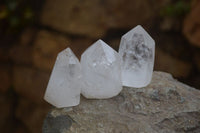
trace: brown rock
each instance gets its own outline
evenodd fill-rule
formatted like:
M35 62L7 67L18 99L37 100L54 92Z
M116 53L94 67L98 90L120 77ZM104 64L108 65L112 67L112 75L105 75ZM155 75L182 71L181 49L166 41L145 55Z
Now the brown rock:
M156 49L155 66L155 70L159 70L168 72L172 74L173 76L181 78L183 77L187 77L190 73L192 68L191 64L188 62L180 60L175 58L169 54L158 48Z
M195 53L194 60L196 64L199 71L200 73L200 54L197 50Z
M29 28L27 29L25 29L22 33L18 42L13 46L12 47L9 51L9 55L10 57L15 63L20 64L32 64L33 61L32 60L33 57L32 56L33 51L32 42L33 42L36 30Z
M22 45L30 45L32 42L35 36L36 32L36 30L32 28L28 28L26 29L22 32L22 33L20 37L20 39L19 43Z
M180 31L182 28L182 24L180 23L181 22L176 20L178 19L174 17L170 17L164 16L166 17L163 17L162 21L160 23L160 28L162 32L173 31Z
M48 82L50 73L45 72L35 69L27 67L19 66L14 66L14 86L15 91L21 96L25 97L31 101L37 103L44 103L43 96Z
M133 0L135 1L129 0L111 0L107 1L97 0L90 1L90 0L81 1L77 0L69 1L71 0L48 0L45 5L41 17L41 22L45 25L52 27L57 30L66 32L74 34L78 34L88 36L95 38L99 38L103 36L108 29L113 28L131 28L136 25L149 22L152 18L158 14L159 9L162 5L166 4L168 0L161 1L157 0L154 2L147 0ZM141 14L142 11L142 16Z
M12 70L10 65L0 65L0 92L6 92L9 88L9 86L10 88L12 83L11 74L12 73L11 70Z
M17 119L18 119L23 122L23 123L26 127L30 133L41 133L42 131L42 127L43 119L45 118L47 111L48 113L49 108L48 106L38 105L31 102L24 98L21 98L19 101L19 103L16 110L16 115ZM18 129L19 131L17 132L23 131L26 129L24 128L20 128L22 129Z
M69 40L65 37L57 34L55 33L50 32L42 30L37 35L36 40L34 44L33 53L33 61L35 66L40 69L48 70L52 70L56 58L58 53L64 49L70 44Z
M195 75L197 76L194 76L191 78L190 79L188 82L189 84L195 87L200 90L200 75Z
M2 47L4 46L0 47L0 61L3 62L7 63L10 62L10 58L8 52L10 49L10 47Z
M0 118L0 131L3 133L12 133L13 131L14 124L13 121L12 116L13 118L13 100L12 98L14 97L9 97L8 95L2 94L4 95L0 94L0 105L1 109Z
M199 18L200 10L200 1L196 1L195 3L196 3L193 7L191 11L185 19L184 22L183 31L188 40L193 44L199 47L200 47L200 16Z
M70 46L69 46L78 58L80 59L81 55L88 47L94 43L93 41L89 39L84 38L82 39L76 39L72 40L72 42Z
M118 39L113 39L108 42L108 43L111 47L117 51L118 51L120 43L120 38L116 38Z
M16 128L14 133L30 133L27 128L26 126L22 125L18 125Z
M19 45L15 45L10 49L9 53L10 57L13 61L14 63L19 64L32 64L32 52L33 54L32 46L26 45L21 45L17 44Z

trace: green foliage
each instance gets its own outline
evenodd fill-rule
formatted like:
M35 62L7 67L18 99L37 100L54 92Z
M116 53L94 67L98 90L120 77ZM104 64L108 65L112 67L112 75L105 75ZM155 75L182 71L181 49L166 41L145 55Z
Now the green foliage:
M34 15L33 11L31 7L31 5L28 5L26 0L4 0L0 2L0 29L1 34L10 34L19 32L20 30L21 29L27 25L28 25L33 22Z
M164 16L174 17L178 17L183 16L190 11L190 5L189 1L179 0L178 1L174 3L167 6L161 10L161 16L166 17Z

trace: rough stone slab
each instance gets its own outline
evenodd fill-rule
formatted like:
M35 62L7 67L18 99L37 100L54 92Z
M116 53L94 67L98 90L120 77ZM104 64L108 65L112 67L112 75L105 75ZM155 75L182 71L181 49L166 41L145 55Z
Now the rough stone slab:
M122 92L117 96L113 98L105 100L88 100L82 97L81 102L78 106L71 108L56 109L52 109L47 116L44 122L43 129L43 133L51 133L52 129L56 133L124 133L200 133L200 91L177 81L178 80L173 79L171 75L163 72L154 72L153 77L151 84L144 88L139 89L133 88L124 88ZM62 124L56 124L60 121L66 121Z

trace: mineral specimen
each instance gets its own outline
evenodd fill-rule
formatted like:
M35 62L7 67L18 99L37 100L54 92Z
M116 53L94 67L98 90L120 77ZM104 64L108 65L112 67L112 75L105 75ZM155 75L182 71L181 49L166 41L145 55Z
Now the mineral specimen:
M74 106L78 105L80 101L81 83L82 83L81 76L81 69L79 61L69 47L58 54L52 73L45 93L44 99L51 104L59 108L64 107Z
M155 47L155 43L154 41L146 31L139 25L134 28L124 35L122 36L120 44L119 53L122 58L123 63L122 64L122 83L124 86L135 87L142 87L147 86L150 82L152 78L152 75L154 63Z
M44 99L51 104L59 108L62 107L66 107L75 106L79 104L80 98L80 94L87 98L92 99L104 99L111 98L117 95L121 92L123 86L135 87L137 88L147 86L151 81L154 63L155 47L155 42L145 30L139 25L124 35L122 37L120 44L119 53L118 53L104 42L102 40L98 40L83 53L81 57L81 64L70 48L68 48L59 53L51 75L45 94Z
M91 46L82 54L81 59L82 74L84 81L84 87L83 87L81 92L86 98L97 99L103 99L110 98L117 95L122 90L121 73L121 58L118 53L109 46L104 42L101 40L99 40L96 42Z

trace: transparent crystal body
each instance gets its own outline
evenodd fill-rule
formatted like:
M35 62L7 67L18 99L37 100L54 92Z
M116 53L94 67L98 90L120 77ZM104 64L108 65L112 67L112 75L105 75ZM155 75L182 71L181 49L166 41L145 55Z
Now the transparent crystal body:
M44 99L51 104L59 108L63 107L67 107L74 106L78 105L80 101L80 95L81 89L82 83L81 85L82 80L81 73L81 68L79 60L77 58L71 50L69 47L58 54L49 82L45 93Z
M122 82L124 86L134 87L138 88L146 86L150 83L152 76L154 63L155 47L155 43L151 36L139 25L134 28L122 36L119 49L119 53L122 58Z
M82 54L81 59L82 75L84 78L84 87L83 87L81 92L86 98L95 99L103 99L110 98L117 95L122 90L121 73L121 58L118 53L104 42L101 40L99 40L96 42L91 46Z

